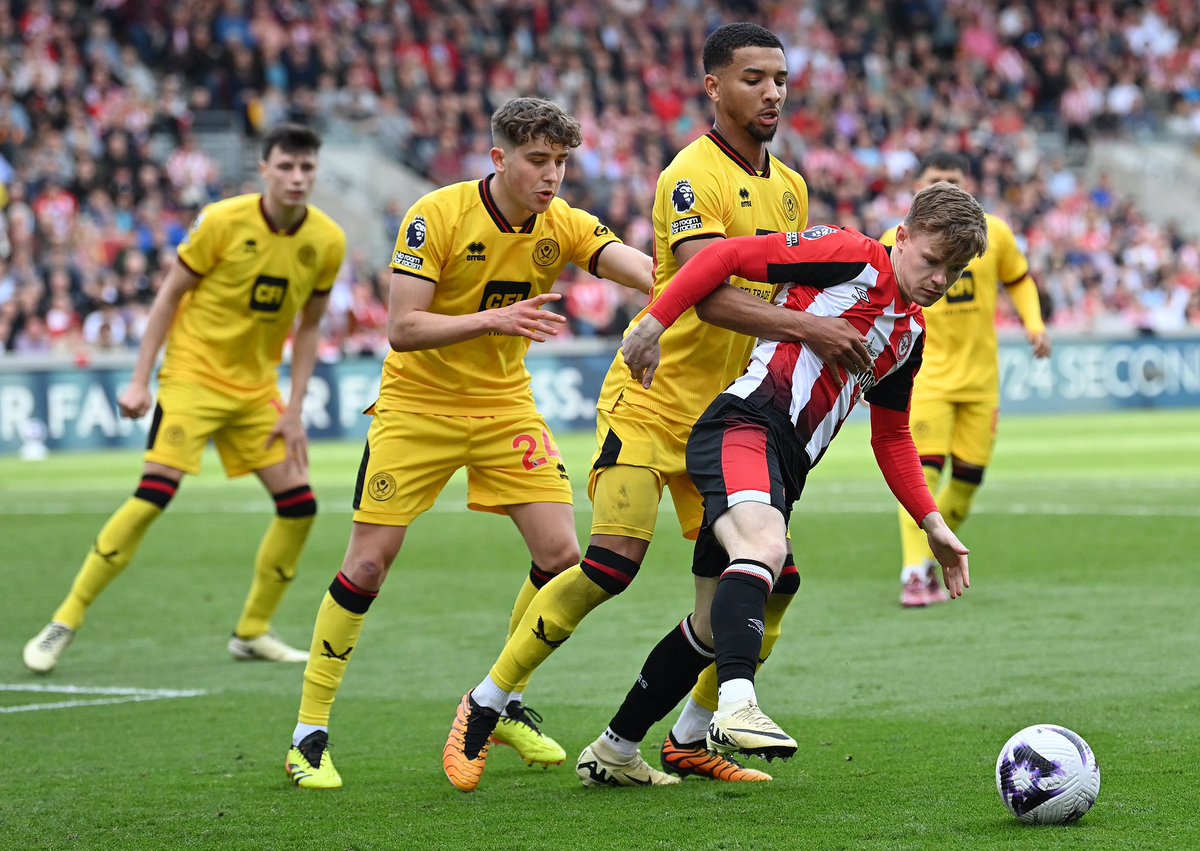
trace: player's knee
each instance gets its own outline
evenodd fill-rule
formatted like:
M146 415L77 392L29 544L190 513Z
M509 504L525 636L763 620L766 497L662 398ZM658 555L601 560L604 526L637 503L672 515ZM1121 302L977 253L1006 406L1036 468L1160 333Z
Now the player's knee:
M538 554L536 562L538 568L545 573L556 575L580 563L581 559L581 553L578 541L572 538L548 549L542 549Z
M639 563L608 549L593 544L589 546L580 563L583 573L595 584L608 594L615 595L625 590L636 576L640 567Z
M376 592L381 588L390 567L382 557L373 554L348 555L341 572L349 581L359 588L372 592Z
M309 485L305 484L273 495L277 515L281 517L294 518L314 517L317 512L317 503L314 495Z
M143 475L133 497L152 503L161 510L165 509L178 490L180 482L161 475L147 474Z

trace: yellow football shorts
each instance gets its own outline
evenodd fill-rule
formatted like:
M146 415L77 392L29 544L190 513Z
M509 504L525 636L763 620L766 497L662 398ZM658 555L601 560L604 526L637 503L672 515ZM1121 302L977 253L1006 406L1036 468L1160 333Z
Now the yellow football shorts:
M950 456L971 465L985 467L990 463L995 445L1000 405L994 400L972 401L954 401L942 399L924 399L914 396L910 413L910 429L919 454L923 456L932 455Z
M286 444L278 439L268 448L267 441L285 408L279 389L274 386L255 396L239 397L220 392L194 381L168 380L160 385L144 458L148 462L159 463L193 475L200 472L203 453L210 438L214 442L227 476L233 478L283 462L286 458Z
M686 473L686 448L691 426L665 420L650 411L619 402L611 411L598 410L597 431L597 449L589 479L589 496L593 503L592 535L619 535L648 541L652 540L664 487L670 491L683 536L694 541L703 522L703 500Z
M469 509L505 515L504 505L543 503L573 503L572 489L561 456L543 417L535 411L497 416L448 416L395 411L376 412L369 431L355 489L354 521L376 525L406 526L431 507L453 473L466 466L468 483L467 502Z

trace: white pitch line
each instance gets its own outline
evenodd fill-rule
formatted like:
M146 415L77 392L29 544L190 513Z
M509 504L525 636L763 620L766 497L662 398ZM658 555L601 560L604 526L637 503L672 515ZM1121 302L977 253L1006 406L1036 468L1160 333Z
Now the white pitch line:
M196 697L207 695L206 690L145 689L141 688L95 687L65 685L19 684L0 684L0 692L19 693L81 695L110 695L95 699L58 701L47 703L37 703L8 706L0 706L0 714L13 714L22 712L41 711L153 701L157 700Z

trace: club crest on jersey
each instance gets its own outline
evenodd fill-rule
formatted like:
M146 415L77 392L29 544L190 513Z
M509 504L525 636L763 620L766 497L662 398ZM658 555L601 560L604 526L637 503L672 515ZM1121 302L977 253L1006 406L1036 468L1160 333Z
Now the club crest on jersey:
M898 358L902 360L907 356L912 346L912 333L906 330L902 335L898 341L896 348Z
M799 204L795 195L790 191L785 191L782 197L782 204L784 213L789 221L796 221L798 217Z
M682 179L677 182L672 193L672 204L673 208L678 215L682 215L690 211L694 208L696 197L695 193L688 179Z
M316 249L311 245L306 244L300 248L297 254L297 259L300 264L307 267L311 267L315 265L317 257Z
M814 241L835 233L837 233L837 229L826 225L818 225L805 230L801 235L805 240Z
M545 267L552 265L559 258L561 251L559 245L554 239L544 238L537 243L533 251L533 258L535 263L540 266Z
M425 218L417 215L409 225L406 232L406 244L410 250L419 250L425 245L427 234L427 226Z

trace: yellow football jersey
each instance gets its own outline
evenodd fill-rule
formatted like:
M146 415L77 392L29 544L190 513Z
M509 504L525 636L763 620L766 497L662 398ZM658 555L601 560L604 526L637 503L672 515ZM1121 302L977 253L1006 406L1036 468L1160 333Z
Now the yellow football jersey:
M966 267L961 277L937 303L923 309L927 334L922 366L915 383L913 396L964 401L975 401L999 398L998 341L995 324L1000 284L1012 286L1026 279L1029 272L1028 260L1019 249L1010 226L992 214L987 214L988 248L982 256L974 258ZM894 246L896 228L891 228L880 238L883 243ZM1034 321L1040 330L1041 321L1038 316Z
M246 194L217 202L202 209L178 249L179 260L202 281L182 298L168 341L160 378L186 377L227 393L256 394L277 383L283 347L293 327L296 316L315 294L329 293L347 249L344 231L328 216L311 204L301 221L286 232L277 230L267 217L260 194Z
M403 286L407 276L424 279L436 285L429 311L445 315L463 315L503 307L550 291L566 265L571 262L594 273L600 250L619 239L594 216L555 198L546 212L534 216L518 230L504 219L490 193L490 178L453 184L419 198L406 215L400 227L390 268L402 275L394 278L392 286ZM434 349L389 353L385 360L378 409L449 415L487 415L535 409L529 372L523 363L531 342L528 338L493 334Z
M808 225L808 188L799 174L768 155L766 169L760 174L713 129L680 151L659 177L653 214L655 233L655 297L669 284L680 268L673 249L692 239L718 237L728 238L776 232L803 231ZM605 379L598 404L601 410L611 410L619 400L647 409L661 417L691 425L719 393L744 371L756 339L702 321L691 309L665 332L661 341L662 358L650 391L632 379L619 351ZM777 287L734 277L731 283L765 300L773 300ZM645 311L635 317L630 327L640 320Z

